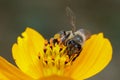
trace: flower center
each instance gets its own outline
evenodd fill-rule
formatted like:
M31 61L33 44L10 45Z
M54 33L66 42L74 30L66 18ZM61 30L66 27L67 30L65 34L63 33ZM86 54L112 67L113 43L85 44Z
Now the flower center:
M70 56L68 55L69 51L68 52L67 46L66 46L58 39L51 38L49 42L47 40L45 43L45 47L43 52L44 52L42 56L44 57L38 59L41 59L44 70L43 71L45 76L48 76L54 74L59 75L63 75L65 70L66 69L72 65L72 63L76 57L78 55L74 55Z

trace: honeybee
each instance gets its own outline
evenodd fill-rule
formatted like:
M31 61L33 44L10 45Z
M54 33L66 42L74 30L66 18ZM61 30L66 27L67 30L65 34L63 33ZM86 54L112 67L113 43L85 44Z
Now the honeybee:
M74 32L71 31L73 30L69 31L61 31L58 33L56 33L60 35L60 39L61 43L63 43L66 47L67 45L67 52L68 50L67 54L68 53L67 55L70 57L76 55L76 58L80 53L81 51L85 41L90 37L90 32L84 29L80 29Z
M71 57L74 58L73 60L79 55L82 50L83 46L85 42L90 36L90 32L84 29L80 29L76 30L75 21L75 16L73 14L72 10L68 7L65 9L67 10L67 14L70 18L70 23L72 27L72 30L68 31L61 31L58 33L56 34L59 34L60 39L61 43L63 43L67 48L67 52L68 50L67 54L69 57L70 59Z

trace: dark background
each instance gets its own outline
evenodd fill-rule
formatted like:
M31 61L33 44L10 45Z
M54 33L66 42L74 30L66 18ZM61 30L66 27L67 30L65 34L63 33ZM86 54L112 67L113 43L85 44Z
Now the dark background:
M105 32L104 33L106 38L107 37L110 39L113 46L113 58L110 64L101 72L97 75L87 80L120 80L120 54L120 7L120 0L73 0L69 1L65 0L0 0L0 55L2 56L11 62L14 63L12 59L11 52L11 48L13 43L17 41L16 40L17 36L21 34L25 29L28 26L33 28L40 32L43 36L48 39L56 33L60 31L61 30L70 30L71 28L69 25L68 19L66 15L65 9L68 4L70 4L71 9L73 10L76 16L76 25L78 29L82 27L89 30L93 33Z

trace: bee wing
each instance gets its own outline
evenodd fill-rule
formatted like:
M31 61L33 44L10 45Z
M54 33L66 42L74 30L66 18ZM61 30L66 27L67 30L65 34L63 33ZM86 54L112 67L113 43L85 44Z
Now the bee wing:
M84 41L90 38L91 34L88 30L84 29L80 29L78 30L74 33L81 35L83 37Z

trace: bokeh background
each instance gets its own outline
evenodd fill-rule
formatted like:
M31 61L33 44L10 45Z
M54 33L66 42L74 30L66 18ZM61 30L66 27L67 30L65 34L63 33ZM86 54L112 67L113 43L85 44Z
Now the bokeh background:
M113 58L110 64L101 72L97 75L90 78L87 80L120 80L120 32L120 0L0 0L0 56L2 56L14 64L14 62L12 58L11 51L12 44L17 41L16 40L17 36L21 34L25 29L28 26L33 28L40 32L43 36L48 39L61 30L70 30L71 28L69 24L68 17L67 18L65 9L68 4L74 12L76 16L76 23L77 29L82 28L80 27L87 29L92 33L95 33L104 32L105 36L109 38L110 39L113 46Z

